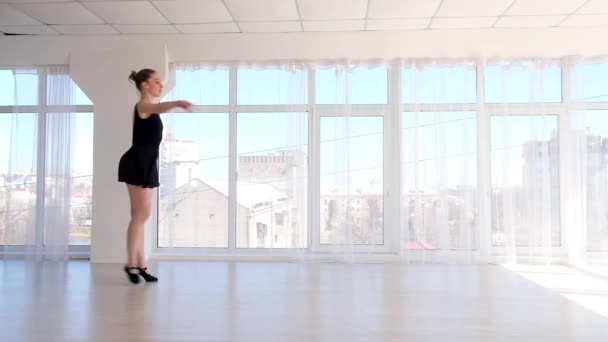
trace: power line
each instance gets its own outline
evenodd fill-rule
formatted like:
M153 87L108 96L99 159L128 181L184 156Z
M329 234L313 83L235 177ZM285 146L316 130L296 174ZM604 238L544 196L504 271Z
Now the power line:
M241 153L237 153L236 157L244 156L256 153L264 152L275 151L287 150L291 148L304 147L308 146L308 142L304 144L300 144L281 146L268 149L264 149L245 152ZM370 133L355 135L343 138L327 139L319 141L320 143L324 143L343 140L358 138L375 135L382 134L384 132L374 132ZM196 159L192 160L184 161L174 161L170 163L176 164L181 163L199 163L202 161L213 160L217 159L228 158L230 155L222 155L213 157Z
M293 177L278 179L270 181L261 182L257 182L249 184L245 184L248 186L252 186L264 184L268 184L299 180L307 179L308 176L304 177ZM337 172L327 173L323 173L319 175L321 176L343 174L351 172L366 171L375 169L379 169L383 168L383 164L378 166L375 166L364 168L348 170ZM172 194L176 195L196 193L200 193L208 191L216 191L221 192L214 188L209 188L211 189L198 190L179 192L175 192ZM201 180L204 183L210 186L210 185ZM237 192L238 190L238 184L237 186Z

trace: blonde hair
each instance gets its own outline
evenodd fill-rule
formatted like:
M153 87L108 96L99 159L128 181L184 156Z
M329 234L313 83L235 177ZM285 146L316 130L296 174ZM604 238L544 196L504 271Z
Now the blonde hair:
M148 81L152 74L156 73L156 71L152 69L142 69L138 72L134 70L130 73L129 77L129 81L130 80L135 83L137 89L141 91L141 84L144 82Z

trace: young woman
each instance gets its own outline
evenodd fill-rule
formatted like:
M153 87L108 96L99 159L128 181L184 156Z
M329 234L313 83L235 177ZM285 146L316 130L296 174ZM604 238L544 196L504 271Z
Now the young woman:
M160 77L153 69L143 69L138 72L133 71L129 77L139 91L141 96L134 109L132 146L120 159L118 174L118 180L127 184L131 210L131 219L128 227L127 242L128 263L123 267L131 283L138 284L141 276L146 282L157 282L157 278L147 272L144 253L144 225L151 212L152 189L159 186L158 164L159 148L162 138L163 126L159 114L169 111L174 108L190 109L191 105L189 101L176 101L156 103L155 99L160 97L163 87Z

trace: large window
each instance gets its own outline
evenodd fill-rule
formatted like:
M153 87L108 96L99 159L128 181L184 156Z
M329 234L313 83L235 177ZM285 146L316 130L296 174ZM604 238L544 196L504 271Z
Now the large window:
M163 116L165 134L160 152L159 226L158 245L162 247L228 247L228 113L184 113L174 115Z
M579 166L570 178L568 185L580 191L576 196L583 199L582 203L573 203L578 210L574 210L581 227L581 231L585 233L587 239L582 239L589 252L603 252L608 251L608 105L608 86L605 80L608 75L608 63L603 57L577 63L572 68L570 91L571 105L574 109L570 116L569 126L573 133L568 164Z
M608 110L586 110L573 113L573 120L575 127L575 145L580 157L581 168L579 175L582 179L581 185L586 189L585 203L586 213L584 219L586 223L586 243L590 251L608 250L608 129Z
M301 66L208 67L197 64L175 69L176 85L167 98L187 98L195 104L194 113L164 116L166 136L161 147L161 182L159 208L159 247L212 247L233 249L262 248L306 248L308 243L308 129L309 115L301 105L308 102L307 85L307 71Z
M0 113L0 244L9 245L25 245L27 240L28 225L35 222L36 211L37 167L37 127L38 113Z
M236 237L238 248L305 248L307 244L307 213L308 117L307 113L239 113L237 117L237 171L236 198L237 202Z
M559 147L557 131L557 115L544 115L540 116L491 116L492 202L492 241L493 245L534 246L546 245L542 241L558 246L560 242L559 177Z
M547 260L582 246L586 252L608 249L606 206L608 202L606 141L608 101L604 103L607 89L600 79L608 71L608 62L573 63L566 59L524 59L520 60L394 61L383 63L237 63L222 65L176 64L176 84L173 98L188 98L195 103L194 113L170 115L165 121L168 128L161 159L159 247L216 247L242 253L263 253L267 249L304 250L313 253L396 253L417 256L464 257L468 260L481 255ZM566 238L575 236L585 243L568 245ZM571 222L582 222L582 229L573 228Z
M0 126L0 245L11 246L31 246L43 248L47 245L90 245L92 214L93 117L92 103L69 77L65 67L42 67L35 68L3 69L0 73ZM64 241L65 231L68 231L68 240Z
M239 68L237 74L237 103L240 105L279 105L302 104L307 103L308 99L307 92L307 74L303 68L275 68L271 67L259 68L251 67L253 68Z
M316 82L315 86L316 92L316 104L386 104L388 100L388 71L386 66L381 65L379 66L349 66L333 67L317 66L315 72Z
M444 64L439 63L427 65L418 65L414 63L405 66L402 71L402 95L403 103L408 104L414 104L418 103L427 104L451 104L472 103L476 103L476 67L474 63L456 63Z
M402 204L404 211L404 232L407 236L405 242L407 249L476 249L478 238L478 217L477 194L478 190L477 159L477 116L475 112L406 112L402 117L403 154L402 167Z
M69 243L72 245L90 245L91 241L92 211L93 194L92 190L93 174L93 123L94 121L93 112L74 112L70 113L50 113L47 115L64 116L63 120L70 120L71 130L70 138L74 149L70 151L69 158L71 164L69 174L70 183L69 187L70 205L70 220ZM51 139L51 132L49 128L47 131L47 151L52 151L53 144L58 144L57 139ZM52 179L53 170L52 163L47 163L47 176L46 180Z
M562 69L559 61L554 60L542 61L512 61L491 63L485 67L485 103L532 103L536 102L547 103L555 103L562 102Z
M0 106L17 106L36 105L39 103L38 92L38 84L39 78L37 70L31 69L0 69L0 81L2 85L2 91L0 94Z
M383 117L378 116L346 117L322 117L320 123L320 228L320 244L384 245L383 157L384 134Z
M401 204L401 236L400 247L405 250L450 251L456 250L469 251L478 249L479 233L478 182L477 109L477 65L472 62L422 62L414 61L405 64L401 71L401 99L404 109L401 115Z

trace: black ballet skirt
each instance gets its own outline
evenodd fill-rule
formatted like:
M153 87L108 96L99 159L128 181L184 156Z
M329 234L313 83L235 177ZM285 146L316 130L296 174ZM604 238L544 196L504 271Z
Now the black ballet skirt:
M153 114L146 119L140 118L137 109L135 105L134 113L133 136L132 146L120 159L118 170L118 181L146 188L154 188L159 186L159 177L158 166L159 148L162 138L163 124L158 114Z

